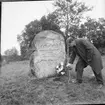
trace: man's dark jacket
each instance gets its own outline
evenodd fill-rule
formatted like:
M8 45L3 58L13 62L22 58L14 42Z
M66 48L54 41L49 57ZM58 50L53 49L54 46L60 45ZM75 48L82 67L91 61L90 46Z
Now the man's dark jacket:
M84 60L86 63L92 67L92 71L93 69L98 75L103 68L102 62L101 55L100 53L94 45L87 40L83 38L80 38L75 40L76 44L73 48L70 58L70 61L68 62L73 63L74 62L76 55L76 54L80 56L80 58Z

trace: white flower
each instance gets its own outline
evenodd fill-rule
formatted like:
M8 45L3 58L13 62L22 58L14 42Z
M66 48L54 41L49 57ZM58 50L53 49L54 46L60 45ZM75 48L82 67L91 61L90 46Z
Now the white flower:
M62 63L58 63L60 64L56 66L56 70L58 74L64 69L63 62L60 62Z
M64 73L66 72L61 72L62 75L66 74Z

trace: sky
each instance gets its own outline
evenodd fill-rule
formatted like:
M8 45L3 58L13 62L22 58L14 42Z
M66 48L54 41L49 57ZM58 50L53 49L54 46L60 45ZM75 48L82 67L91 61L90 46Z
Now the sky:
M1 16L2 14L1 21L1 54L4 54L4 51L8 49L11 49L12 47L16 47L16 49L20 52L19 42L18 44L17 40L17 36L19 33L20 35L23 29L24 31L25 25L26 25L32 21L36 19L38 19L38 20L44 15L46 15L51 12L54 11L54 6L51 4L55 1L28 1L24 2L20 1L22 2L2 2L2 11ZM91 16L89 17L97 19L103 17L105 18L105 11L104 13L105 7L105 0L78 0L84 2L89 6L93 6L94 7L92 11L86 14L86 16Z

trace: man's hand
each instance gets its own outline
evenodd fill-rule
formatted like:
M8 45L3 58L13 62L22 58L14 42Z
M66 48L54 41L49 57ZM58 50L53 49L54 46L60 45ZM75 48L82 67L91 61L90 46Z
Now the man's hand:
M73 65L69 63L65 66L69 69L72 70L73 69Z
M71 65L69 62L66 66L66 67L70 67Z

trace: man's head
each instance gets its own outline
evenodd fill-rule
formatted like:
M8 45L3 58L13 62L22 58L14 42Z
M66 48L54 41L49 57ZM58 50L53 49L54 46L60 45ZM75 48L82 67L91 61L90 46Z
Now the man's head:
M74 38L70 37L69 37L66 42L67 42L67 43L70 47L74 47L72 46L76 45Z

